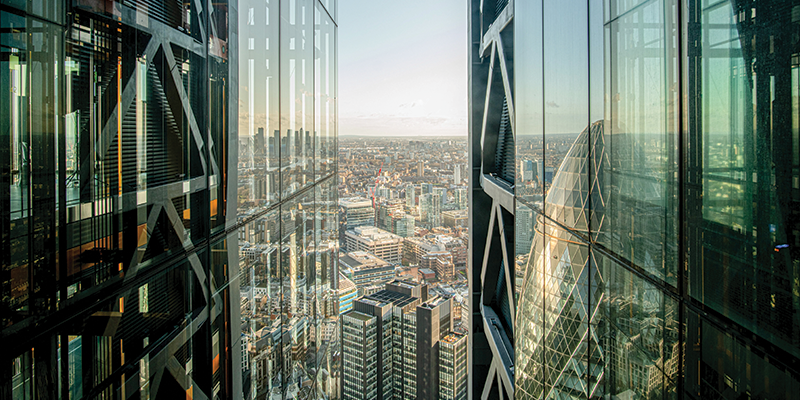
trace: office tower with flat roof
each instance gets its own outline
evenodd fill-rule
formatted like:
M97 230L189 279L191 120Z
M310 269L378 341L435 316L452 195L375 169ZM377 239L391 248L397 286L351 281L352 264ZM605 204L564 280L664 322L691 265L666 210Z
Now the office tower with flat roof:
M452 299L446 299L439 297L435 297L424 302L416 307L416 324L417 328L416 341L416 386L417 398L436 398L439 393L439 363L440 339L453 329L453 325Z
M453 190L454 200L456 205L455 210L468 210L469 195L468 188L461 186Z
M351 311L341 316L342 332L342 399L361 399L365 400L378 399L378 347L377 342L380 335L378 321L376 316L356 311Z
M402 213L397 213L392 216L393 233L399 236L404 238L414 236L415 232L416 224L414 216Z
M468 349L468 338L466 334L462 333L453 332L444 336L439 342L439 388L438 399L443 400L464 400L468 399L467 371L468 365L467 359Z
M0 253L3 259L0 275L0 338L3 344L0 373L0 398L183 398L190 396L213 398L241 397L243 390L239 285L240 259L237 242L237 101L236 2L97 2L52 0L32 2L4 1L0 9L0 165Z
M473 1L470 13L470 69L471 241L471 355L490 353L492 357L470 357L472 392L522 398L794 398L800 384L799 295L794 282L800 280L798 244L800 201L795 194L800 176L800 137L797 132L800 58L798 6L788 1L667 1ZM505 168L507 159L536 160L537 180L518 179Z

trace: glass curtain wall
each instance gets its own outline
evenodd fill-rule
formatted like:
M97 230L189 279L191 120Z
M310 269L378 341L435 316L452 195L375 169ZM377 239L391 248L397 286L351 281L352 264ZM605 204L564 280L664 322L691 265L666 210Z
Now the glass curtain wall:
M338 328L335 320L338 238L336 168L336 44L335 1L116 1L54 0L31 2L13 0L0 5L0 142L0 213L2 257L2 341L9 343L0 375L0 398L336 398L339 394Z
M238 140L237 228L242 337L242 376L245 398L339 398L339 330L337 322L338 296L338 218L336 170L337 123L336 36L335 1L299 0L245 0L239 2L238 27L238 91L239 95Z
M0 160L2 290L0 319L5 346L0 374L0 397L13 399L46 398L233 398L241 395L240 352L234 346L240 336L238 287L230 279L238 273L236 237L228 238L224 231L234 225L236 156L228 147L237 130L230 117L236 95L231 82L236 59L229 46L236 30L229 17L237 8L226 1L191 1L183 2L48 0L34 2L11 0L0 5Z
M514 3L514 73L517 165L527 165L533 172L516 181L517 307L515 326L515 396L519 398L692 398L696 399L795 398L800 387L800 251L800 37L800 6L790 1L728 1L684 0L584 1L519 1Z

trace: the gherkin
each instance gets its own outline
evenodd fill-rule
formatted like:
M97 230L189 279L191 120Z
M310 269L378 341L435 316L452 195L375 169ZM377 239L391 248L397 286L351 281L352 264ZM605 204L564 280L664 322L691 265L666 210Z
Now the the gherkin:
M519 335L517 339L516 387L519 395L532 398L584 398L596 396L603 369L603 357L597 327L592 325L592 316L596 315L602 290L602 277L596 264L591 259L589 246L553 222L539 215L536 222L534 237L518 307L517 320ZM583 233L589 233L591 215L600 215L589 211L594 207L602 207L602 172L608 161L605 152L602 120L590 125L578 136L555 175L544 204L545 212L558 222ZM591 221L592 231L601 227L602 217Z

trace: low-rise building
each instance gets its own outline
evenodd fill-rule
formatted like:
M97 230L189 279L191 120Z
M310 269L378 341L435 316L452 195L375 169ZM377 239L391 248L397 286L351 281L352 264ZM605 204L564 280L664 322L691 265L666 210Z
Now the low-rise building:
M339 258L339 268L341 272L354 283L357 287L361 288L373 285L381 285L394 279L394 265L366 251L353 251L353 252L342 254Z
M345 234L345 247L348 252L361 251L368 252L384 260L389 263L401 263L401 251L403 244L403 238L384 230L374 227L365 227L357 227L352 230L348 230Z

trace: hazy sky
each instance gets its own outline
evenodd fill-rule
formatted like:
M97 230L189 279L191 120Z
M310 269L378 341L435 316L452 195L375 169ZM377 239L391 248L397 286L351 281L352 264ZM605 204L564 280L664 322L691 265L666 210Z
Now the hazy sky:
M340 0L338 4L339 96L339 135L404 136L466 136L467 88L467 31L466 2L462 0Z

